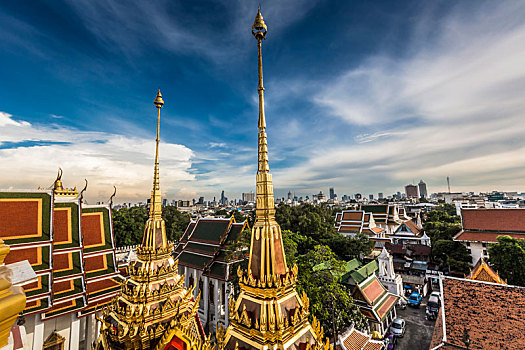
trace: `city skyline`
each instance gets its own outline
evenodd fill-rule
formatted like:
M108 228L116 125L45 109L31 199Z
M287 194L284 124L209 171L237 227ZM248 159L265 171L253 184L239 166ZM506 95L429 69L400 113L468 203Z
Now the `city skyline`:
M520 179L524 177L523 98L525 67L521 64L525 51L519 40L525 33L525 5L511 2L475 2L422 4L412 1L373 4L314 1L309 3L268 1L261 4L272 30L268 53L264 55L267 121L274 132L269 135L271 167L276 185L276 197L285 197L289 189L303 196L333 187L340 198L344 194L396 193L412 180L424 179L431 192L447 191L446 176L450 176L453 191L524 191ZM161 136L161 184L164 197L182 199L218 196L223 189L229 198L241 198L241 193L254 190L256 136L252 126L257 117L256 88L254 45L245 32L258 3L232 2L227 6L212 2L149 5L139 0L124 6L111 2L102 3L82 2L3 3L0 7L0 17L5 24L0 31L1 73L7 83L0 85L0 188L31 188L51 186L58 167L64 169L64 186L81 188L85 177L90 182L86 196L89 202L107 200L117 185L116 203L146 199L151 186L155 127L154 94L160 85L165 99Z

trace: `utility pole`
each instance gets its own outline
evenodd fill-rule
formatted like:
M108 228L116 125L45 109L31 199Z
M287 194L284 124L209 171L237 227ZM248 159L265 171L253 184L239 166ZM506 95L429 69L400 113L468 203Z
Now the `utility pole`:
M332 317L333 335L333 348L334 350L336 349L337 333L337 328L335 322L335 298L334 294L331 293L332 299Z

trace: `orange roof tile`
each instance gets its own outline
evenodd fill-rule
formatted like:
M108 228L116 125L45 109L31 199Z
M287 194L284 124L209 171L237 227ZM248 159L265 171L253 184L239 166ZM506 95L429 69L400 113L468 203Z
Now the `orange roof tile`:
M376 310L377 313L381 319L388 313L398 299L398 297L392 294L388 295L385 301L381 306L380 308Z
M382 294L387 291L385 289L377 279L378 278L373 278L372 282L362 289L362 293L373 305L375 301L376 303L376 299L382 295Z

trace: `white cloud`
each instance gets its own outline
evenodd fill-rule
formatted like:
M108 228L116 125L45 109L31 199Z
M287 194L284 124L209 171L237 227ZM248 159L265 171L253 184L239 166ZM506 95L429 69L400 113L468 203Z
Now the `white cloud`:
M82 187L84 177L90 182L85 198L92 202L108 199L114 184L118 189L117 202L143 200L149 197L152 184L155 143L154 138L148 139L101 132L86 132L71 128L32 125L24 121L17 121L8 113L0 112L0 143L5 147L0 149L0 188L27 189L50 186L54 180L57 168L61 167L64 172L63 180L66 187ZM171 197L181 192L178 185L182 181L190 181L195 178L190 172L193 156L193 151L182 145L160 142L161 189Z

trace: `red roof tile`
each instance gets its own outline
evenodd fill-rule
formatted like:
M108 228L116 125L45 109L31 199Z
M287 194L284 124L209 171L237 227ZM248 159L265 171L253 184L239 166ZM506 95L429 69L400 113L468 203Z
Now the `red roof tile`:
M512 231L516 232L517 231L525 232L525 209L464 209L462 212L463 230L470 230L493 231L503 231L507 232Z
M525 309L525 288L521 287L496 284L465 279L459 279L447 277L443 279L443 291L445 318L445 325L447 342L463 346L462 339L466 328L470 339L472 349L525 349L525 319L522 314ZM439 330L435 330L431 345L431 348L438 345L443 341L439 337ZM440 322L438 317L435 328L439 328ZM452 347L443 347L443 349L452 349Z
M493 243L497 242L497 236L508 235L517 239L525 239L525 232L520 234L521 233L508 234L510 233L488 232L482 232L460 231L454 238L454 240L458 241L481 242L488 242Z
M10 239L10 237L31 236L36 235L39 229L38 224L38 212L39 204L35 201L26 201L22 199L15 201L0 201L0 234L3 239Z

